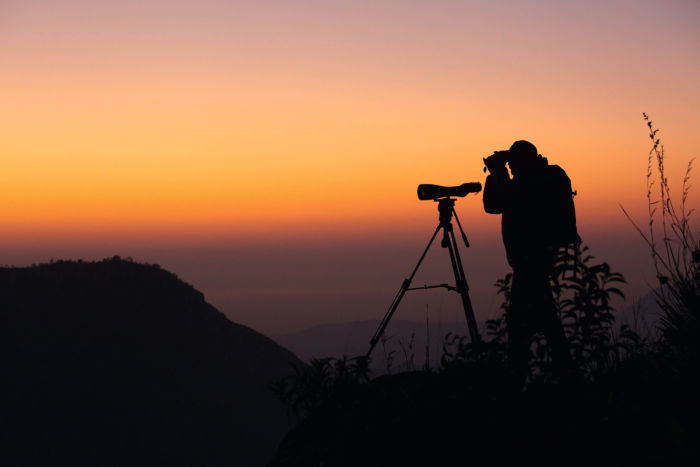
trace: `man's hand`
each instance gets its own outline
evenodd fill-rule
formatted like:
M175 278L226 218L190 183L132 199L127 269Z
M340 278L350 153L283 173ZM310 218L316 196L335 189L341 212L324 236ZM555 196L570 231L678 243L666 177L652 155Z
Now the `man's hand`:
M508 160L509 152L507 151L495 151L492 155L487 158L483 159L485 165L491 174L492 173L503 171Z

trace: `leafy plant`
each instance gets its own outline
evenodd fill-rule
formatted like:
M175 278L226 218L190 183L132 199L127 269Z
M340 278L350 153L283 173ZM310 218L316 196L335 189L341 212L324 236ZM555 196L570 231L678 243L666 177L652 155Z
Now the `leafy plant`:
M624 281L622 274L612 271L607 263L594 263L594 257L588 254L588 247L576 249L574 256L576 260L572 263L570 254L562 250L556 259L552 281L553 298L566 335L573 360L586 380L592 381L623 361L625 357L640 350L644 343L637 333L624 324L615 332L614 325L615 319L612 299L616 296L625 297L619 287ZM507 313L511 305L512 274L508 274L494 284L504 299L501 306L503 312L501 316L486 323L487 338L481 346L474 346L462 337L448 335L443 346L442 367L447 368L467 362L503 366L507 364L508 332ZM551 351L543 335L537 332L532 338L529 381L547 381L552 378Z
M565 252L560 252L556 262L552 279L554 298L567 338L572 358L579 369L587 379L592 380L621 362L624 356L636 350L642 343L641 337L626 325L622 325L616 333L614 326L615 322L615 310L611 302L615 296L624 299L624 294L618 286L625 283L623 274L612 271L608 263L594 263L594 257L588 253L588 246L575 249L573 265ZM536 342L537 351L543 347L541 339Z
M276 397L287 406L289 411L297 420L321 406L330 403L340 403L360 384L367 382L369 378L368 358L364 357L355 357L351 358L344 356L340 358L323 358L311 359L308 365L292 365L293 374L277 381L272 384L271 388Z

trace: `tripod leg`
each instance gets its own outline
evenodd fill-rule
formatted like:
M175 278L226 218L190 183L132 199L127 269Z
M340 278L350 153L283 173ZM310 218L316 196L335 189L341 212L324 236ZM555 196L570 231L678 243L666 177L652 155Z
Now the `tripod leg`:
M445 230L446 242L449 253L458 291L461 297L470 335L471 342L474 344L480 343L481 340L473 309L468 291L469 290L454 233L451 224Z
M368 358L381 338L388 324L403 298L428 251L442 226L440 224L436 229L413 271L408 279L404 279L402 284L378 328L370 341L370 348L366 355Z
M453 208L452 212L454 217L457 222L458 226L460 230L463 241L466 247L469 248L470 246L469 242L465 233L458 218L456 210ZM456 242L455 245L456 247Z

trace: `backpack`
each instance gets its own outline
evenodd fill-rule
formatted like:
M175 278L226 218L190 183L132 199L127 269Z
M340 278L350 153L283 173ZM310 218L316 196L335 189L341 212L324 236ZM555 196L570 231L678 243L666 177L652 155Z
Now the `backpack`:
M572 191L571 182L565 171L556 165L547 165L547 177L552 189L550 193L547 211L548 237L548 245L562 254L566 265L573 258L572 277L576 277L577 264L579 260L579 248L581 240L577 230L574 200L576 192Z
M551 191L549 197L547 213L549 230L549 235L548 242L552 247L559 248L565 248L580 243L581 239L578 233L576 223L575 207L573 198L576 192L572 191L571 182L565 171L557 165L547 165L547 171L548 181L551 187Z

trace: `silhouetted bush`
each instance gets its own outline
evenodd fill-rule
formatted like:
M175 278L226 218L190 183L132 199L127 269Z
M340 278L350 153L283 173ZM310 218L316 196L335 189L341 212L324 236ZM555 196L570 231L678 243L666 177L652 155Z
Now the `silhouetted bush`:
M610 430L627 429L625 418L649 400L647 393L630 402L614 399L635 392L626 384L630 381L641 384L649 391L657 386L647 384L655 370L638 357L649 352L645 342L626 326L615 332L612 298L623 294L616 286L625 280L605 263L598 263L583 247L576 262L562 255L557 260L553 283L555 298L581 378L578 383L561 385L552 374L549 348L541 335L534 335L531 348L530 373L525 389L510 373L507 358L507 323L505 313L510 305L510 274L496 283L503 300L501 317L486 322L487 334L480 345L472 345L467 338L447 334L440 369L408 372L369 379L365 357L313 360L309 366L296 366L294 375L279 382L274 391L301 423L287 435L270 466L371 465L444 465L467 458L490 461L497 465L517 458L516 452L537 452L538 459L545 463L565 457L567 452L587 451L578 459L589 461L620 453L609 442ZM411 447L407 452L396 452L397 443L405 443Z
M559 253L555 262L552 280L553 295L558 314L562 321L572 357L584 380L592 382L621 363L626 356L644 352L646 343L636 332L624 324L616 331L614 308L611 302L614 296L625 297L617 285L625 282L622 274L612 271L608 263L594 263L594 257L588 254L588 247L577 248L573 255L563 250ZM448 335L445 341L442 362L443 369L453 367L457 364L507 366L507 322L506 313L510 306L511 292L511 273L495 283L503 299L501 316L486 323L486 337L483 344L475 346L468 342L466 337ZM550 349L543 335L537 332L533 337L530 349L530 372L528 382L548 382L553 380Z
M275 381L271 386L274 395L288 407L289 414L294 416L298 421L305 415L324 405L331 403L341 403L359 385L369 381L369 374L368 359L364 357L357 357L349 358L345 356L341 358L326 358L312 359L308 365L297 363L290 364L294 372L289 376Z

